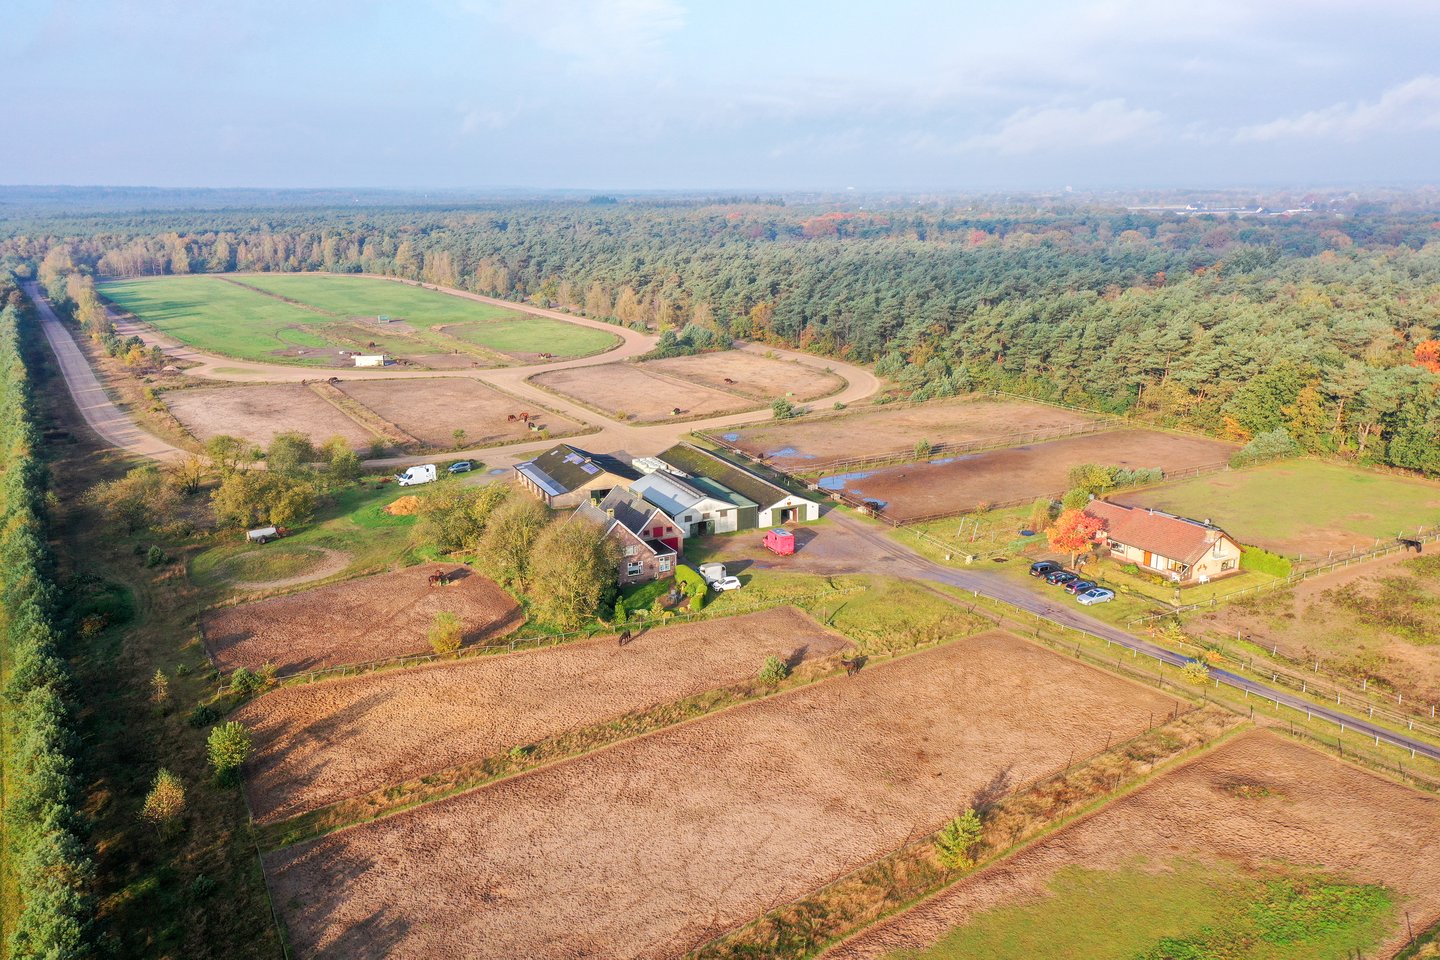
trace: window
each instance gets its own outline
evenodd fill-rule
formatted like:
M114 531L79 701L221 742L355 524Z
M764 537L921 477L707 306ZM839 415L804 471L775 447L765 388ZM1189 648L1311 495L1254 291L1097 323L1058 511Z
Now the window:
M1220 569L1223 572L1229 571L1235 569L1236 565L1236 561L1233 559L1226 559L1222 561Z
M623 550L623 555L626 557L631 557L636 555L638 551L638 547L631 545L626 545Z
M661 558L658 562L658 568L661 573L669 572L671 569L671 560L668 558Z
M1213 546L1212 551L1212 555L1217 558L1224 556L1224 540L1217 540Z
M643 572L643 564L639 562L631 562L627 564L626 569L627 576L634 577L641 575Z

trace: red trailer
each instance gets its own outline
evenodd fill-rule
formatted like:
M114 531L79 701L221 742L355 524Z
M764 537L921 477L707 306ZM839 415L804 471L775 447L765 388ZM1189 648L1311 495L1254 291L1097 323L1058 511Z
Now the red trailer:
M774 553L781 556L793 555L795 551L795 540L793 534L782 528L776 528L767 532L763 542L765 547Z

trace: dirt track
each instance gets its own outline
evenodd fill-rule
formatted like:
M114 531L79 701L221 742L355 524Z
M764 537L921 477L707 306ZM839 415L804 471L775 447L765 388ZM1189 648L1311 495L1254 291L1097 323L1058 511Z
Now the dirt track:
M427 564L394 572L356 579L297 593L208 611L202 621L205 644L220 669L251 668L273 664L280 676L313 669L364 662L429 651L428 632L438 611L454 612L464 626L466 644L497 637L516 629L524 619L516 602L491 580L452 564ZM463 577L447 587L428 587L427 580L432 573L459 569Z
M515 654L277 690L236 713L254 732L257 752L247 768L246 787L256 819L269 823L342 799L491 755L553 735L754 677L767 655L813 660L840 651L847 642L794 609L784 608L730 619L652 630L620 648L611 636Z
M825 953L826 960L879 960L900 949L921 950L981 911L1044 895L1050 878L1064 866L1115 869L1143 855L1162 861L1180 857L1260 866L1273 858L1304 866L1314 865L1362 882L1383 884L1398 892L1418 931L1440 917L1440 858L1429 854L1440 842L1440 801L1337 761L1270 733L1251 733L1174 772L1033 847L961 881L939 895ZM1404 923L1386 946L1392 952L1404 939Z
M797 896L937 826L985 792L1000 791L1061 766L1070 754L1101 748L1107 736L1125 737L1171 709L1174 701L996 631L698 720L460 796L266 856L275 895L299 953L354 957L499 958L670 957L778 903Z

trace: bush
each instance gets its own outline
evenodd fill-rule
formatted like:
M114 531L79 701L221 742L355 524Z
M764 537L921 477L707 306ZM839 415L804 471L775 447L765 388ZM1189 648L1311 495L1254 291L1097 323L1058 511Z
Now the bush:
M266 686L266 679L245 667L239 667L231 675L230 690L244 697L248 697L258 692Z
M1068 491L1062 498L1062 511L1082 510L1089 504L1091 497L1089 491L1082 488L1076 488Z
M1288 558L1257 547L1245 547L1241 557L1240 566L1242 570L1254 571L1282 578L1291 576L1293 569L1292 562Z
M1197 686L1205 684L1209 679L1209 668L1206 662L1202 660L1191 660L1182 669L1182 675L1186 682Z
M1298 455L1301 451L1298 445L1282 426L1273 430L1258 434L1243 448L1230 458L1231 467L1241 467Z
M192 709L187 718L187 723L192 727L198 728L210 725L219 720L222 715L214 708L205 704L201 704Z
M167 563L170 559L163 549L158 546L150 546L147 551L145 557L145 565L152 568Z
M212 878L204 874L198 874L190 884L190 895L193 900L203 900L212 895L218 888L218 883Z
M249 731L244 725L236 721L229 721L213 727L207 741L207 752L218 781L226 786L236 782L239 769L249 755L252 745Z
M447 611L440 611L436 615L428 635L430 646L435 653L441 655L454 653L459 650L463 639L463 628L460 620L455 614Z
M777 420L784 420L792 418L798 415L799 411L788 399L781 397L773 401L771 407L773 419Z
M974 862L973 854L980 840L982 828L981 818L973 808L968 808L964 813L948 822L937 835L935 842L936 855L943 865L952 869L959 869L971 867Z
M788 677L791 671L789 665L782 659L774 655L767 657L759 674L760 681L770 685L776 685Z

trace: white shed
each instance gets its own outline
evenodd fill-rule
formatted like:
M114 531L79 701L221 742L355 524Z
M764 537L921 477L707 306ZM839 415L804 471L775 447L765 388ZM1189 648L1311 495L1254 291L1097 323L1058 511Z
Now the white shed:
M361 355L357 354L352 357L355 367L384 367L387 363L387 359L385 355Z

